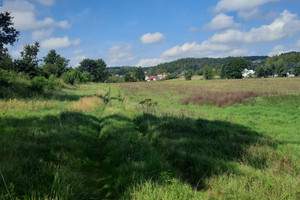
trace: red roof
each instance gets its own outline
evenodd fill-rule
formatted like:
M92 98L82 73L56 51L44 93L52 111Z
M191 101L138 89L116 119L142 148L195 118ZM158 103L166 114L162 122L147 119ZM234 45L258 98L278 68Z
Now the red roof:
M156 79L158 77L156 76L151 76L147 79L149 80Z

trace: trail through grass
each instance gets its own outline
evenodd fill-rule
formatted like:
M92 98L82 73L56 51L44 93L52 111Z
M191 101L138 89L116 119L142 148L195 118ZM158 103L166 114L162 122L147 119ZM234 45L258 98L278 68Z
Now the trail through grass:
M209 81L142 83L109 85L105 84L88 84L66 89L52 96L29 99L0 100L0 169L3 176L0 181L0 199L155 199L299 199L300 145L299 119L300 113L299 79L278 79L279 86L275 86L275 81L262 80L222 81ZM212 91L252 91L263 82L262 92L275 91L284 92L293 91L293 93L258 97L246 100L240 104L235 104L220 108L210 104L201 106L192 104L186 105L181 101L192 93L203 89ZM235 89L228 86L236 83Z

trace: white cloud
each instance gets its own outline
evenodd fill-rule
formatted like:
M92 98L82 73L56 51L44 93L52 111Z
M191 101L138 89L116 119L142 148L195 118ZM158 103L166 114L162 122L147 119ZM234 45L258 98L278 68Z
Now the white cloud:
M181 46L175 46L163 52L159 57L151 59L143 59L136 65L147 66L152 66L164 62L180 58L189 57L213 57L236 56L243 56L248 54L247 46L251 43L266 42L271 42L295 35L295 34L300 33L300 21L295 13L293 14L286 10L281 13L279 17L272 22L271 24L267 25L263 25L257 28L253 28L249 31L242 31L234 29L230 29L219 33L214 34L211 38L201 43L186 43ZM286 52L285 48L282 46L276 46L270 53L270 55L279 53ZM300 39L298 44L300 47Z
M50 35L54 30L58 28L63 29L67 29L71 27L70 23L67 20L57 21L49 17L42 19L37 19L36 16L37 11L36 10L35 6L31 3L25 0L5 0L3 3L3 10L9 10L14 18L13 19L14 24L17 30L24 31L30 31L32 34L32 38L35 40L43 38ZM45 37L43 37L43 33L47 33Z
M54 49L67 48L71 46L76 46L80 44L81 42L80 38L73 41L70 41L68 37L69 36L65 36L61 38L52 38L45 40L41 42L41 47L45 49Z
M215 8L215 9L217 12L226 11L235 11L246 10L250 10L258 7L263 5L267 3L276 2L281 1L279 0L220 0Z
M81 61L87 58L86 56L82 55L76 55L76 56L71 58L70 61L70 65L74 67L78 67L79 66Z
M234 16L229 16L225 14L222 13L214 17L210 23L204 26L205 29L217 30L221 30L231 28L236 28L240 26L240 24L234 22L233 17Z
M272 52L269 52L268 56L280 55L280 54L285 52L285 46L283 45L278 45L274 47L271 51Z
M243 10L238 12L238 17L245 19L251 19L266 20L275 19L278 15L278 13L272 12L263 12L257 8L250 10Z
M297 15L293 14L286 10L281 13L279 17L273 21L270 25L264 25L258 28L253 28L249 31L242 31L230 29L220 33L216 33L210 40L211 42L220 43L246 43L265 42L269 42L278 40L283 38L292 36L300 32L300 20L297 19Z
M114 46L107 50L107 56L110 62L114 64L122 64L127 63L136 59L136 57L132 52L132 47L130 46L124 47L117 45Z
M55 4L55 0L36 0L41 4L47 6L51 6Z
M230 12L234 11L238 12L238 16L245 19L260 19L265 20L274 19L277 15L277 13L271 12L263 12L259 10L259 6L260 7L265 4L270 3L278 2L281 0L220 0L217 4L215 8L216 13L217 12Z
M144 34L144 35L140 37L141 42L144 44L151 44L160 43L164 41L165 37L162 33L158 32L152 34L150 33Z

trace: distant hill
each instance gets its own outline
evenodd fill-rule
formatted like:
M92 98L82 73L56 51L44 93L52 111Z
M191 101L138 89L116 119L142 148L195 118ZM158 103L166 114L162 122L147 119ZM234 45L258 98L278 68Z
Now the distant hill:
M184 58L180 59L170 62L168 62L156 65L156 66L142 68L150 75L154 75L162 73L169 73L180 74L182 71L191 69L195 71L201 72L205 66L211 67L215 67L218 70L224 64L229 61L232 57L228 57L224 58ZM126 74L128 72L132 72L135 67L133 66L120 66L116 67L109 67L108 70L110 74L115 75L117 74L122 75ZM244 58L250 61L264 60L269 56L248 56Z

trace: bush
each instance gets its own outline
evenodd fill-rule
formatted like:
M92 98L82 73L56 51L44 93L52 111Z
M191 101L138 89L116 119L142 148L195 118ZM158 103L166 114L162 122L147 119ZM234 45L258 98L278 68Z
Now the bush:
M74 85L75 81L76 76L75 78L74 73L70 72L66 72L62 74L62 78L65 83L68 84Z
M58 80L56 76L52 74L49 78L48 80L47 89L47 90L51 91L60 90L61 88L61 84Z
M39 76L37 76L33 78L32 81L31 88L33 91L40 92L44 91L44 90L48 85L48 81L45 77Z
M193 71L191 70L188 70L187 72L186 70L184 74L185 80L191 80L191 79L193 75Z
M8 71L3 69L0 69L0 85L1 87L6 86L7 86L12 83L14 79L14 75Z
M179 75L175 74L168 74L165 78L165 80L175 79L179 78Z
M109 83L118 83L125 82L124 78L123 77L115 76L111 76L104 82Z

